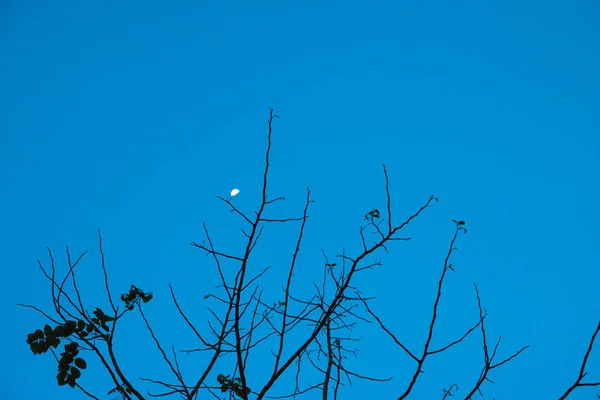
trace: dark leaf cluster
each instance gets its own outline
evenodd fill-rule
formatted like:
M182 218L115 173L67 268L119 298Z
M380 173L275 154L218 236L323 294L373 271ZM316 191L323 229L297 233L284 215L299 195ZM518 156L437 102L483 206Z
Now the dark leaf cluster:
M64 346L64 352L60 354L61 358L59 360L57 378L59 387L60 386L68 385L73 388L76 384L76 380L81 377L81 370L87 367L85 360L81 358L77 357L79 351L77 342L72 342Z
M125 304L125 305L128 310L132 310L135 304L138 304L140 300L147 304L153 297L152 293L150 292L147 293L133 285L131 287L128 293L121 295L121 299Z
M241 398L246 398L251 391L251 389L247 387L244 389L240 378L238 377L231 380L230 375L219 374L217 377L217 381L220 385L221 392L226 393L224 392L231 391L237 396Z
M370 221L371 221L374 219L379 219L380 217L380 212L377 208L373 209L366 214L364 219Z

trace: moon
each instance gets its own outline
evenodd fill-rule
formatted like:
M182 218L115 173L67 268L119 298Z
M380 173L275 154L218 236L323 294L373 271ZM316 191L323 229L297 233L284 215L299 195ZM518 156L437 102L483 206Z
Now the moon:
M233 189L231 192L231 197L233 197L237 195L238 193L239 195L240 190L238 189Z

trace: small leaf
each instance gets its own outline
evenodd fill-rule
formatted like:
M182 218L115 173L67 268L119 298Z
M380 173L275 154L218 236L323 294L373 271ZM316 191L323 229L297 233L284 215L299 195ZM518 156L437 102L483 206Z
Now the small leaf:
M85 360L81 358L77 358L74 360L74 364L79 368L82 369L86 369L87 366Z
M37 355L42 353L41 348L41 343L37 342L34 342L30 344L30 348L33 353L33 354Z
M59 337L67 337L68 335L65 331L65 327L61 325L60 325L56 327L54 331L54 336L58 338Z
M81 374L80 370L76 367L72 366L70 369L70 373L72 377L73 376L74 379L78 379L81 375Z
M60 343L60 339L59 339L55 337L49 337L48 340L48 344L54 348L57 348Z
M66 371L60 371L57 375L58 386L62 386L66 385L67 373Z
M78 347L78 343L76 342L72 342L66 345L65 346L65 350L67 350L69 352L74 352Z
M58 365L59 370L68 369L70 365L73 361L73 359L68 357L69 356L64 356L59 360Z

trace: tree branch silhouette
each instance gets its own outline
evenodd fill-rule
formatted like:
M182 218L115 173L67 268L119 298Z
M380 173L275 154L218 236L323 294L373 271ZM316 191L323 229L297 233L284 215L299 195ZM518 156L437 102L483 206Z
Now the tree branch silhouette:
M361 295L359 278L384 265L376 256L382 252L388 253L410 239L402 231L438 200L433 194L403 220L392 207L391 185L386 165L382 164L385 194L385 209L374 208L366 213L357 233L360 244L356 251L343 250L330 259L325 250L321 250L324 261L312 282L311 292L300 293L296 288L297 271L302 263L300 256L309 220L309 208L313 202L311 191L308 187L301 216L271 215L273 204L286 201L284 197L269 197L273 125L278 116L270 109L259 205L253 213L223 197L216 196L230 211L240 217L244 244L238 251L226 251L211 234L207 224L201 225L206 239L202 242L191 242L192 247L202 250L214 264L216 289L203 296L207 303L205 324L198 324L190 312L191 307L180 301L173 286L169 284L170 295L177 312L197 342L180 351L187 355L204 355L201 367L195 366L191 380L186 380L174 346L162 343L144 309L154 296L131 284L129 292L122 294L120 304L111 292L101 233L97 231L108 314L100 307L89 308L77 282L76 273L87 252L73 259L67 247L67 273L62 279L58 279L53 255L49 247L50 272L38 263L43 275L50 283L53 314L33 305L19 304L40 314L50 323L28 335L27 343L34 354L52 353L58 364L58 385L76 388L89 398L103 398L85 389L80 378L87 365L84 357L93 356L108 373L110 388L108 392L129 400L146 398L140 389L124 373L114 347L119 321L134 310L138 313L162 360L173 376L174 382L146 377L139 378L142 383L159 388L157 393L147 393L147 397L176 397L191 400L207 397L249 400L296 398L319 391L321 399L344 399L356 379L379 384L392 381L392 377L371 377L368 371L355 371L348 359L357 356L359 339L354 333L366 324L373 324L402 349L414 365L403 384L399 382L397 399L405 399L411 394L419 381L426 360L460 344L479 330L482 338L483 368L464 398L469 399L479 392L493 370L512 361L530 346L525 346L500 361L495 360L502 337L490 349L486 327L488 315L482 306L478 286L474 284L479 314L460 336L447 339L441 347L435 348L432 343L436 331L442 298L449 274L454 268L450 261L459 234L467 232L464 221L454 221L455 228L439 274L426 334L419 349L412 349L378 316L371 301L376 298ZM262 286L265 277L273 273L269 266L251 267L258 244L263 242L263 231L284 224L299 224L293 236L295 242L282 271L281 293L272 285ZM591 338L577 377L574 382L559 399L566 399L576 388L600 386L600 382L584 382L588 360L600 328L600 322ZM287 371L290 384L286 393L274 393L276 383L280 384ZM460 387L453 383L439 395L444 399L455 396ZM304 375L309 376L312 382L302 382ZM65 348L61 354L57 349L60 344Z

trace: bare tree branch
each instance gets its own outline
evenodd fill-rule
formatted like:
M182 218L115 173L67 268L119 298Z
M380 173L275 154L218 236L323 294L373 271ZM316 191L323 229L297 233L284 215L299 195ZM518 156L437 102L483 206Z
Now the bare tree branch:
M597 336L600 331L600 320L597 326L591 337L588 347L581 364L580 368L579 373L574 383L567 389L563 395L559 397L559 400L563 400L567 398L573 391L579 387L589 387L600 386L600 381L590 383L586 383L582 382L583 378L588 374L585 371L586 366L589 356L591 353ZM598 397L600 398L600 394Z

